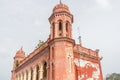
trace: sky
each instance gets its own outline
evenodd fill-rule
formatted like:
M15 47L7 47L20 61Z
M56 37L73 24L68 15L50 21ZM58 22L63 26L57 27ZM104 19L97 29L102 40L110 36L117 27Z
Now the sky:
M35 48L40 40L46 41L49 36L50 32L50 25L48 19L50 16L55 5L59 3L59 0L0 0L0 66L1 64L0 71L0 80L10 80L11 78L11 72L13 64L13 58L18 50L22 47L23 47L23 49L26 53L26 55L30 54ZM103 74L104 75L116 72L116 73L120 73L120 57L119 59L120 53L120 35L119 37L120 31L120 0L62 0L62 3L68 5L71 12L74 16L74 22L72 26L73 30L73 39L75 39L76 43L78 43L78 39L79 33L82 37L82 46L89 48L93 50L97 49L101 49L99 53L103 58L101 62Z

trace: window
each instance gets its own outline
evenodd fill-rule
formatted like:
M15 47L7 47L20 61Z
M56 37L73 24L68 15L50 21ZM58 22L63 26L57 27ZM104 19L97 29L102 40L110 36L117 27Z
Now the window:
M43 77L44 79L47 75L47 63L45 62L43 66Z
M28 71L26 71L26 80L28 80Z
M24 73L22 73L22 80L24 80Z
M59 25L59 30L62 30L62 22L60 20Z
M39 66L37 64L36 69L36 74L37 72L36 76L36 80L39 80Z
M66 24L66 31L68 31L68 21Z
M18 59L16 62L16 68L19 64Z
M33 69L31 67L31 79L29 80L33 80Z
M53 28L52 27L53 30L53 39L55 36L55 23L52 24Z

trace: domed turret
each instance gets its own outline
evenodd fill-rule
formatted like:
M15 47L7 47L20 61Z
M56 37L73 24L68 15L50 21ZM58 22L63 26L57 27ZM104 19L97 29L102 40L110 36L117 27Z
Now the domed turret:
M49 21L51 25L51 32L50 39L61 38L65 37L70 38L72 38L72 30L73 16L70 12L69 7L66 5L60 2L60 3L56 5L53 9L53 13L52 14L49 18Z
M21 49L17 51L15 57L18 57L25 58L25 52Z
M59 4L58 4L54 7L53 12L53 13L60 12L66 12L70 13L69 8L67 5L61 3Z
M21 49L17 51L15 56L14 59L14 68L18 66L20 63L25 57L25 53L22 49L21 47Z

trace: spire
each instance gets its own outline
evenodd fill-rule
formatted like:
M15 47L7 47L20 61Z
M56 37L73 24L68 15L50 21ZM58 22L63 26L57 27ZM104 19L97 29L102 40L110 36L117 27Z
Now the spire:
M21 46L21 51L23 48L23 46Z
M82 45L81 36L78 37L79 41L79 44Z
M62 4L61 0L60 0L60 4Z
M78 32L79 38L78 36L79 42L79 44L82 45L82 39L81 41L80 30L78 26Z

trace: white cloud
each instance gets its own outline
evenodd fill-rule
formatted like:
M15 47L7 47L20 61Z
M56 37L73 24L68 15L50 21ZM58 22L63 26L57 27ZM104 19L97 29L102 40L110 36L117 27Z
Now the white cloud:
M110 8L111 6L110 1L106 0L94 0L98 3L97 4L104 8Z

